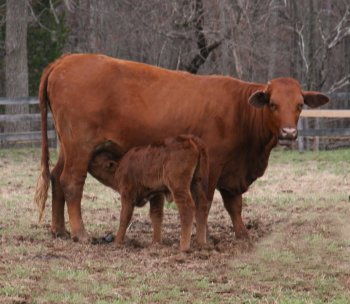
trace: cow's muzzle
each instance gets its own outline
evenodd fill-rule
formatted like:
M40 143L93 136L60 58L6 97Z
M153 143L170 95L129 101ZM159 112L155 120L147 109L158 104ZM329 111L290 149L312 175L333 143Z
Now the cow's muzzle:
M294 140L297 138L298 132L296 128L283 128L280 130L279 139L279 143L283 144Z

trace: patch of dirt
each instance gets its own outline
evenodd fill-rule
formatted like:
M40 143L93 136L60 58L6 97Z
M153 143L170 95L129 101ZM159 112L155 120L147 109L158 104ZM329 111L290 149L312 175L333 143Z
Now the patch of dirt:
M90 245L90 253L100 255L102 249L105 258L114 260L116 256L119 260L127 260L134 265L138 264L140 268L157 266L158 267L163 267L167 273L171 268L181 268L202 270L217 269L226 265L227 261L240 254L251 251L259 240L270 233L273 222L265 222L258 218L248 217L244 219L246 226L249 231L250 240L237 240L234 235L232 225L224 208L223 208L221 200L213 206L208 223L209 229L208 244L203 248L197 248L195 237L195 225L194 225L190 252L184 253L179 252L180 225L178 215L176 210L165 210L165 216L162 228L162 235L163 239L161 244L151 244L152 234L152 229L150 221L146 215L135 214L132 222L126 234L125 244L122 246L107 242L112 240L111 234L96 237L92 240L95 245Z

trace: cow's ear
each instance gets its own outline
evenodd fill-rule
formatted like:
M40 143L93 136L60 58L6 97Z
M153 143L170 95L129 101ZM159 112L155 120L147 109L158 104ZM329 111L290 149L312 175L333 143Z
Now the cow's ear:
M305 91L303 92L304 102L305 104L312 108L318 107L323 105L329 102L329 97L321 93L312 91Z
M268 104L269 102L269 97L267 93L263 91L258 91L251 95L248 101L251 105L255 107L260 108Z

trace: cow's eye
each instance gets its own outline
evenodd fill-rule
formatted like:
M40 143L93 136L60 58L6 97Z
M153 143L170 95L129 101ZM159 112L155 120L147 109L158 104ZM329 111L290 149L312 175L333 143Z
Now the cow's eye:
M297 109L300 111L303 109L304 105L305 104L301 104L301 103L297 105Z
M269 106L271 110L272 111L276 111L278 107L275 103L271 102L269 105Z

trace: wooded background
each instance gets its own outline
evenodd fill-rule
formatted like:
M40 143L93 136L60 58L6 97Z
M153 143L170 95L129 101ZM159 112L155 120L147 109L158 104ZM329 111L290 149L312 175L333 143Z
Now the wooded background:
M67 52L96 52L127 59L139 61L172 69L186 70L203 74L219 74L230 75L248 81L265 82L274 77L281 76L291 76L297 78L305 89L313 89L327 92L339 89L348 90L350 81L350 0L305 0L301 1L287 0L97 0L0 0L0 96L21 96L36 95L41 72L46 65L61 54Z
M101 53L116 57L143 62L175 70L186 70L192 73L229 75L247 81L266 82L272 78L280 76L290 76L299 80L304 89L328 92L350 91L350 0L190 0L0 0L0 95L11 99L37 95L39 80L45 66L63 53L84 52ZM30 110L26 105L0 107L0 113L24 113ZM345 100L340 108L350 108L349 100ZM329 105L338 109L339 105Z

